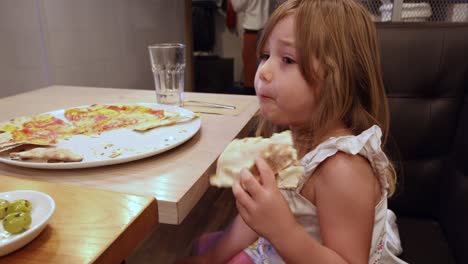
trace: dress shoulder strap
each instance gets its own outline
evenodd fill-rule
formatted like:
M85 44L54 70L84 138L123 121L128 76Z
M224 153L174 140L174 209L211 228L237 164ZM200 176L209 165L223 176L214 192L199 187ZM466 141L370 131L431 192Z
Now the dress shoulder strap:
M366 157L369 161L374 171L379 177L380 184L384 189L388 189L388 184L386 175L389 162L387 157L381 148L381 141L382 133L380 127L375 125L355 136L349 136L331 137L320 144L314 149L308 153L301 159L301 163L305 170L305 176L298 185L297 191L299 192L318 166L321 162L334 155L339 151L354 155L358 154Z

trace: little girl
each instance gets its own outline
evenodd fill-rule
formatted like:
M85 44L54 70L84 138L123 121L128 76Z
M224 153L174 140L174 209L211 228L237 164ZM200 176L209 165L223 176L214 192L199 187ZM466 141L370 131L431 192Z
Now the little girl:
M263 159L257 159L256 164L260 173L260 181L256 180L248 170L244 169L239 180L232 187L239 214L231 225L204 254L180 261L184 263L405 263L395 256L402 251L393 213L387 209L387 198L395 189L396 176L392 166L381 148L387 137L389 125L388 107L382 80L375 28L368 12L355 0L292 0L286 2L275 11L266 26L258 47L260 63L255 78L255 86L263 121L259 129L261 135L268 136L279 127L287 127L292 131L294 144L307 174L293 189L278 189L272 172Z

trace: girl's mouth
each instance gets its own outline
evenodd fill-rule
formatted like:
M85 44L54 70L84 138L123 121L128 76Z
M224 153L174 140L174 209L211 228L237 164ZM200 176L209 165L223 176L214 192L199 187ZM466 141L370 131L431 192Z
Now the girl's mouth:
M269 96L264 94L258 94L258 96L261 101L271 99L273 98Z

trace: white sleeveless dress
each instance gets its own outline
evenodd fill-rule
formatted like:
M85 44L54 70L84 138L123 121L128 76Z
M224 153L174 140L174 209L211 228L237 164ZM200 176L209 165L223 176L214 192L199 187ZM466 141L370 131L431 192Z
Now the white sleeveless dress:
M369 264L386 263L407 263L395 256L402 252L400 240L396 223L396 217L394 213L387 208L387 204L388 184L386 176L387 167L389 162L385 154L381 148L381 139L382 133L379 127L375 125L367 130L356 136L349 136L333 137L323 142L310 152L305 155L301 161L305 169L305 177L299 181L298 187L291 189L282 189L280 190L287 201L291 210L295 217L297 222L301 224L310 235L320 243L322 243L319 226L317 211L316 207L308 200L300 194L302 188L319 164L339 151L354 155L359 154L368 159L376 176L378 176L381 188L382 197L380 201L376 206L371 248L369 255ZM277 253L271 244L265 239L261 237L251 246L244 250L250 257L254 263L270 264L285 263Z

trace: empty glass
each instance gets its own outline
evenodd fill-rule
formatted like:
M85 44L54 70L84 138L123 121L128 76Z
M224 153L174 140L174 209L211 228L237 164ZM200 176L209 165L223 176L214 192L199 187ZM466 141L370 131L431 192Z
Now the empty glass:
M157 103L170 105L183 106L183 99L185 76L185 45L177 43L163 43L149 46L149 50L152 68L154 77Z

